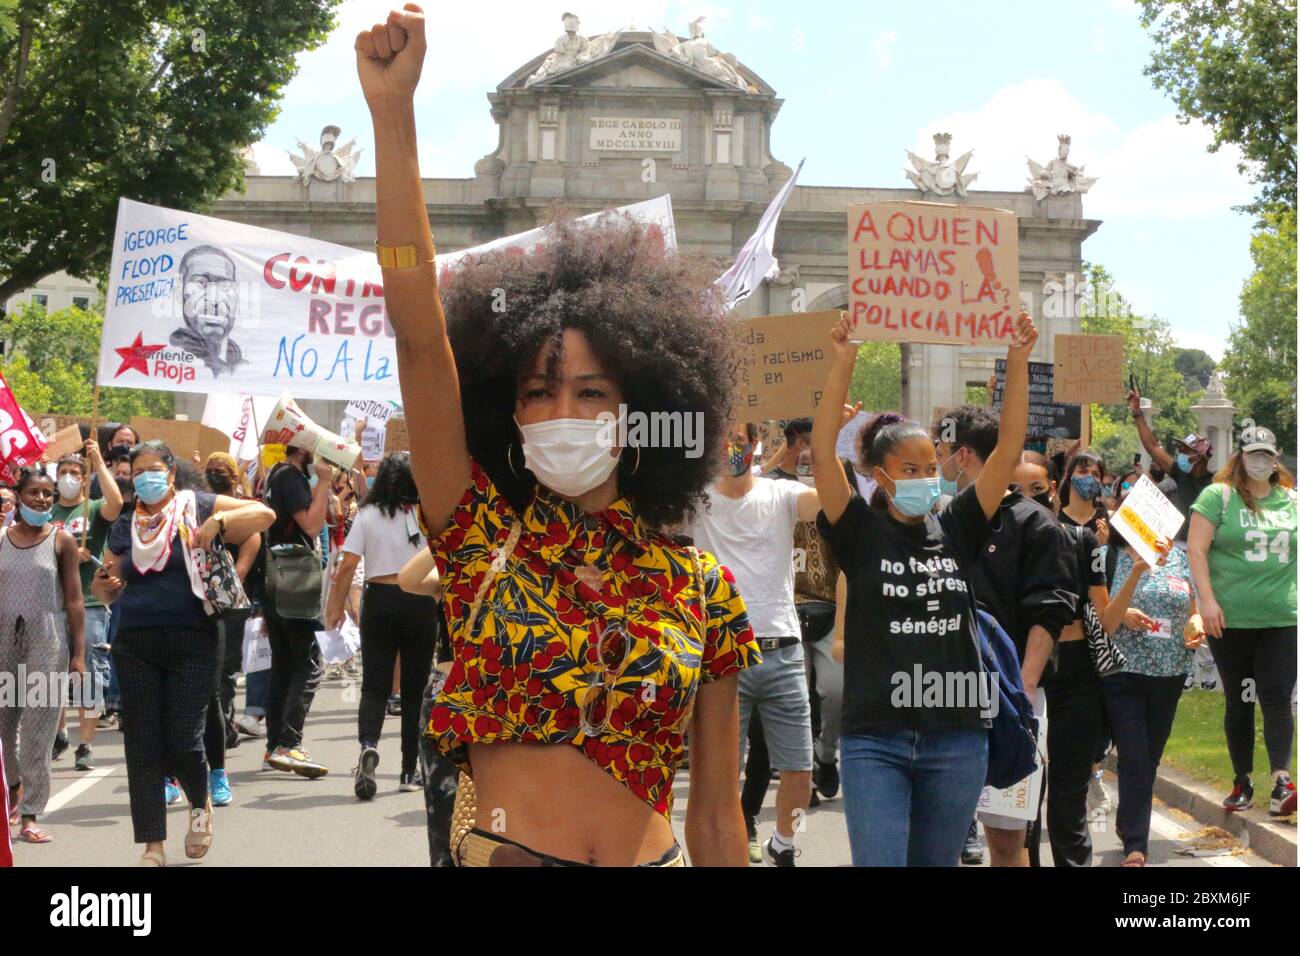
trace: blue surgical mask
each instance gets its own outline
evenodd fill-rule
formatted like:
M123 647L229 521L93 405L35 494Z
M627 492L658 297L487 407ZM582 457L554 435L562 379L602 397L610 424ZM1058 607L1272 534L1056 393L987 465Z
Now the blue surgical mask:
M915 479L903 479L895 481L895 491L890 498L896 509L905 516L920 517L929 513L939 498L941 493L939 477Z
M1073 491L1086 501L1094 501L1100 496L1102 489L1100 481L1093 475L1077 475L1071 477L1071 484Z
M152 505L161 501L167 494L169 487L168 473L160 471L144 471L134 476L133 481L137 499L147 505Z
M33 527L42 527L51 520L52 514L52 510L36 511L19 502L19 512L24 522Z
M372 489L374 485L375 481L375 476L367 476L366 481L367 488Z
M1192 466L1190 456L1185 453L1178 453L1175 458L1175 465L1177 469L1185 473L1190 473Z
M943 468L954 459L958 457L959 452L956 452L948 459L940 465L940 469L938 477L940 484L940 494L954 497L960 492L959 481L961 474L959 469L957 480L948 480L943 474Z
M309 485L313 490L317 487L318 483L318 475L312 473L309 478Z

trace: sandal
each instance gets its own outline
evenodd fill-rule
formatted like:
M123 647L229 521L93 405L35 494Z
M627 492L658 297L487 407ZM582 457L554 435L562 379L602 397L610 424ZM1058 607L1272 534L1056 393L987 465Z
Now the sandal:
M1121 867L1145 867L1146 863L1146 856L1139 851L1132 851L1121 864Z
M137 865L143 867L165 867L165 857L163 851L148 851L142 855L141 859Z
M19 834L19 839L24 842L31 844L47 844L52 842L52 838L38 826L34 822L24 825Z
M205 856L211 846L213 830L213 813L210 795L203 809L193 808L190 813L190 823L185 838L185 848L186 856L191 859L199 859Z

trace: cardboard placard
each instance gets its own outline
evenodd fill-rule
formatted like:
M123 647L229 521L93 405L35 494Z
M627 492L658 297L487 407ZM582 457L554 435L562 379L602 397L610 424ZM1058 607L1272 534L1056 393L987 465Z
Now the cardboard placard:
M1120 529L1123 536L1144 561L1153 567L1159 562L1159 555L1154 546L1161 537L1173 538L1186 520L1184 516L1149 477L1144 473L1125 498L1123 504L1111 517L1112 526Z
M85 442L82 438L79 426L74 423L58 430L49 441L44 454L51 461L56 463L61 456L80 452L84 446Z
M1019 284L1018 229L1014 212L986 207L932 203L891 201L850 205L848 213L849 309L856 340L965 345L1001 345L1010 341L1020 306Z
M1039 799L1044 773L1044 764L1041 759L1034 771L1027 777L1008 788L996 789L985 785L977 804L977 810L1028 821L1035 819L1039 810ZM1038 747L1040 755L1046 753L1047 725L1045 692L1039 689L1035 704L1035 711L1038 717Z
M188 459L196 450L204 463L212 452L228 452L231 438L218 430L192 421L182 421L133 416L130 424L143 441L156 439L163 441L177 458Z
M1029 362L1029 412L1026 439L1033 441L1081 437L1081 406L1053 402L1054 365L1047 363ZM998 359L995 364L996 384L992 398L993 407L1001 413L1006 379L1006 359Z
M405 418L401 416L394 416L389 419L385 435L384 454L410 450L409 437Z
M1126 397L1124 339L1123 335L1091 335L1057 334L1055 342L1054 401L1068 404L1087 404L1092 403L1116 405L1124 404Z
M739 321L743 346L741 351L738 394L732 413L742 420L751 422L807 416L816 413L832 360L829 331L844 313L838 309L819 312L764 316Z
M262 464L264 468L268 470L286 459L286 445L275 443L269 443L262 446Z

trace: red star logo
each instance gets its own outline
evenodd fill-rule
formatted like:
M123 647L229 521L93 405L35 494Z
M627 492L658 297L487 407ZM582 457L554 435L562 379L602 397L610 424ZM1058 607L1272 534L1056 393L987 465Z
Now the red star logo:
M142 333L138 332L133 343L129 346L114 349L122 359L122 364L115 374L114 379L129 370L134 369L148 375L147 361L150 357L165 347L164 345L144 345L142 341Z

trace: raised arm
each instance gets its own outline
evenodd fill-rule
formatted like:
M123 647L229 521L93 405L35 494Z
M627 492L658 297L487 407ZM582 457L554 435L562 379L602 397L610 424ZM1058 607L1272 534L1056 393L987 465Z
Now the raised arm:
M418 83L426 49L425 20L419 5L407 2L403 11L392 11L386 22L358 34L355 45L361 86L372 115L376 163L377 243L386 247L415 246L417 264L407 268L384 268L384 295L387 312L395 332L399 378L408 426L411 462L427 527L441 532L470 480L470 468L456 367L439 298L434 250L419 170L413 93Z
M851 498L853 490L836 455L836 444L843 421L846 401L858 350L857 344L849 340L849 322L847 314L843 314L830 331L833 355L831 369L814 421L811 443L816 489L822 510L826 513L827 520L833 524L841 517Z
M1008 348L1006 378L997 444L985 463L976 482L976 491L986 517L992 519L1004 496L1023 452L1028 422L1028 368L1029 356L1037 339L1037 329L1028 313L1022 310L1018 315L1011 343Z
M1127 396L1127 405L1134 419L1140 440L1143 447L1154 462L1167 473L1172 473L1174 459L1159 443L1141 408L1141 394L1137 389L1131 389Z

